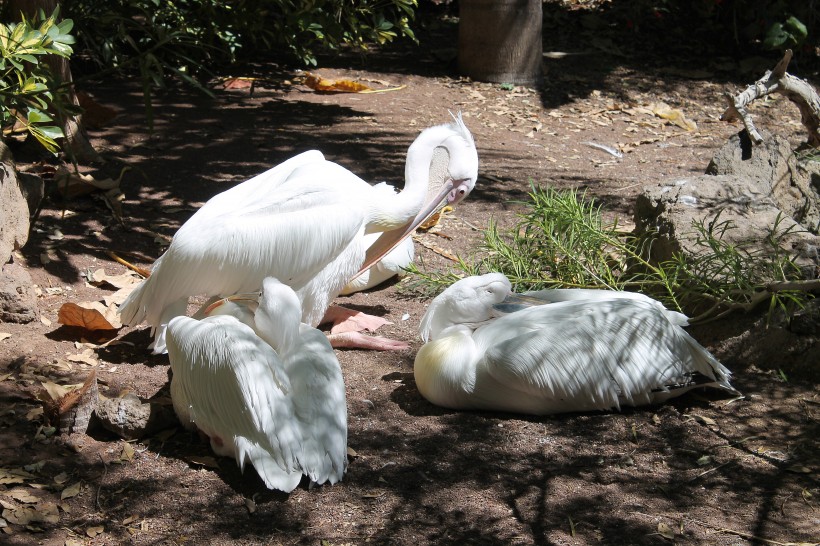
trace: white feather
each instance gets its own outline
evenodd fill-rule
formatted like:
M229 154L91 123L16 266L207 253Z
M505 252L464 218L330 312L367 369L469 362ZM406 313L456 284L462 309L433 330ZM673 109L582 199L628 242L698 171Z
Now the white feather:
M258 291L265 276L277 277L296 291L301 302L303 322L316 326L330 303L365 263L365 233L388 233L388 239L406 237L405 227L415 223L420 212L427 209L428 189L435 188L450 201L457 202L471 190L477 177L478 160L473 139L458 115L453 123L429 128L422 132L408 150L405 174L405 189L399 193L385 183L372 186L343 167L328 161L317 151L305 152L211 199L180 228L167 251L153 265L151 274L127 299L119 309L123 323L132 325L146 321L155 333L154 352L159 353L165 350L164 329L172 317L184 315L190 295L223 296ZM436 176L430 177L436 149L442 147L447 150L446 180L441 180L442 169L436 167ZM459 185L451 190L454 179Z
M174 317L168 326L167 343L172 372L171 393L175 411L184 425L197 428L209 437L214 453L235 458L241 469L249 461L268 487L288 492L295 489L304 473L317 483L337 483L345 473L347 430L345 392L340 366L325 336L319 331L300 323L299 301L293 290L269 277L263 283L263 291L252 322L257 331L242 322L251 320L247 309L235 305L219 310L230 314L210 316L201 320L185 317Z
M542 300L555 300L493 319L493 305L501 303L510 293L510 283L503 275L494 273L478 277L468 277L452 285L432 302L422 321L421 336L428 341L417 354L414 369L417 385L422 395L434 404L457 409L481 409L537 414L609 409L662 402L698 386L711 386L735 392L729 383L730 372L680 327L681 314L668 311L658 302L645 296L622 292L573 293L566 291L550 295L548 290L537 294ZM709 379L709 383L697 384L693 378L697 373Z

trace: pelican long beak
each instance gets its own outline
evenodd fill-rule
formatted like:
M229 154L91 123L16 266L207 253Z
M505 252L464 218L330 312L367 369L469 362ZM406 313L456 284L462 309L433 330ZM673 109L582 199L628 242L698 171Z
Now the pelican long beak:
M427 220L446 203L455 204L461 201L469 191L461 181L448 180L442 187L439 194L425 204L414 219L403 226L384 233L367 249L364 262L360 269L348 282L354 280L380 260L400 243L414 232L416 228Z
M208 316L219 307L230 301L231 302L239 301L253 303L258 303L260 295L261 295L259 291L254 293L247 293L237 294L224 298L219 299L209 305L203 310L203 315Z
M502 302L493 305L493 309L497 312L496 316L506 315L512 313L531 307L545 305L547 302L534 297L511 293Z

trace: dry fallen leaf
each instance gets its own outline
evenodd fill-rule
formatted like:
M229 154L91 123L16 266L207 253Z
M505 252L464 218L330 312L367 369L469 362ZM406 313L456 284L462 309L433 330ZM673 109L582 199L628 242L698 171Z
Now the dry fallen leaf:
M123 462L123 463L132 461L133 457L134 457L135 451L131 443L124 443L118 459L116 460L119 462Z
M67 326L77 326L91 331L100 330L116 330L122 326L116 318L116 311L112 310L103 306L100 302L85 302L78 304L67 302L61 306L58 315L58 322Z
M98 284L107 283L114 287L119 289L135 285L140 283L142 279L134 273L129 271L116 275L108 275L104 269L100 268L94 271L90 271L85 274L89 282Z
M404 89L405 85L383 89L374 89L362 83L345 79L333 80L324 78L320 75L307 72L305 74L304 84L317 92L338 93L379 93Z
M100 534L104 533L104 527L102 526L95 526L93 527L89 527L86 531L87 536L93 538Z
M219 468L218 461L214 457L208 456L192 456L186 458L190 463L211 468Z
M22 484L27 479L33 479L35 476L21 468L0 468L0 485L13 484Z
M701 423L707 426L717 426L716 421L708 417L700 415L694 414L688 414L687 416L692 418Z
M4 493L14 499L22 503L33 504L39 501L39 498L31 494L31 492L25 489L20 488L16 488Z
M256 78L248 77L232 77L228 78L225 78L222 82L224 89L228 90L233 89L249 89L253 88Z
M79 481L65 488L61 493L61 500L63 500L77 496L81 492L82 483L83 482Z
M7 509L3 511L4 518L10 522L21 525L28 525L32 523L57 523L59 520L59 512L56 504L52 503L44 502L33 506L26 506L14 509Z
M332 80L324 78L318 74L307 72L304 81L305 85L316 91L323 92L335 92L358 93L363 91L372 90L372 88L360 83L349 80Z
M670 540L674 540L675 536L671 528L664 522L660 522L658 525L658 533L665 538Z
M687 119L681 110L672 108L668 104L661 102L649 104L649 110L655 115L670 122L675 125L687 131L697 131L697 124L691 120Z
M120 289L116 292L112 294L104 296L103 300L105 304L108 308L121 305L130 294L136 287L136 285L132 285Z
M12 334L4 332L0 332L0 341L2 341L11 337L12 337Z
M90 366L97 366L99 363L97 359L96 360L96 355L93 349L89 348L79 354L71 355L67 355L66 358L69 361L73 362L84 363Z

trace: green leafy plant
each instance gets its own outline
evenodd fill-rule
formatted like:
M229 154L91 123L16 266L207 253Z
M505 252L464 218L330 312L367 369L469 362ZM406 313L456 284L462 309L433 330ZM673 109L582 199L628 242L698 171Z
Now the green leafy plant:
M520 215L520 221L514 229L502 234L493 222L484 233L484 240L477 259L471 262L460 260L452 270L442 273L426 272L415 266L408 269L413 274L405 289L429 294L448 285L461 276L496 271L504 273L519 291L566 287L640 291L659 299L668 307L698 315L694 320L704 320L716 317L736 309L750 309L768 300L771 309L801 303L810 297L799 280L801 272L792 259L782 248L784 239L791 231L782 227L779 218L764 242L764 247L729 242L725 236L735 227L717 214L712 220L693 223L693 251L677 254L670 260L658 263L650 259L651 247L657 236L654 232L639 236L619 229L617 222L605 222L600 205L573 191L561 191L532 187L527 204L528 211Z
M48 55L56 55L66 58L70 57L74 40L70 33L73 23L69 18L58 23L58 9L48 18L41 12L35 22L24 19L20 23L0 24L0 122L4 136L17 132L28 132L50 152L55 153L59 150L58 140L64 136L61 127L60 119L75 112L68 98L68 91L51 71L43 58Z
M793 16L789 16L784 22L777 22L773 23L766 33L763 43L766 48L775 50L793 48L802 44L808 36L808 32L807 28L800 20Z
M151 102L154 91L166 88L170 80L179 80L206 94L211 93L200 81L216 64L233 62L239 52L246 58L273 53L288 52L304 64L317 65L316 52L323 48L337 49L345 45L366 49L368 43L385 43L400 35L415 38L408 22L413 18L416 0L362 0L355 2L340 0L314 0L303 2L284 0L237 0L230 2L215 0L64 0L64 8L76 23L79 51L104 71L139 71L148 121L152 127L153 113Z

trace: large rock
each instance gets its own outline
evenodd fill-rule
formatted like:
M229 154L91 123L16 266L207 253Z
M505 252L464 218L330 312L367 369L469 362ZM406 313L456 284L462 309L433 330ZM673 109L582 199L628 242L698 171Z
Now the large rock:
M164 429L176 426L178 422L173 411L170 406L152 402L144 402L133 393L129 393L122 397L111 399L99 399L95 411L98 422L106 429L126 439L139 439Z
M749 182L750 186L765 188L772 200L779 209L809 230L817 235L820 222L820 183L818 183L818 162L799 163L788 142L781 137L769 135L763 131L765 141L763 145L753 146L744 130L729 139L713 158L706 170L706 174L734 176Z
M673 254L681 251L696 252L695 242L698 235L692 222L712 222L719 212L719 222L730 221L735 228L725 233L724 240L731 242L759 242L759 249L766 249L765 239L775 224L780 231L790 229L790 233L783 239L784 249L795 256L808 278L817 278L819 265L820 238L799 221L816 226L820 201L809 176L800 170L787 142L777 137L768 137L763 145L752 147L747 138L737 134L717 153L707 169L708 174L665 182L645 189L636 201L635 212L636 233L641 234L654 229L660 235L651 248L652 258L661 261L671 258Z
M12 251L22 247L27 241L29 229L29 206L20 189L15 166L8 148L0 140L0 265L4 264L9 260Z
M14 263L0 265L0 322L26 323L36 320L38 316L37 298L30 275L21 265Z

